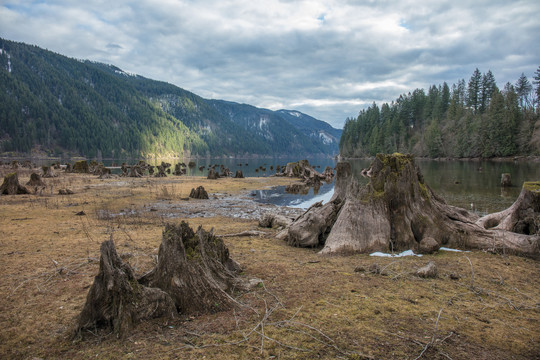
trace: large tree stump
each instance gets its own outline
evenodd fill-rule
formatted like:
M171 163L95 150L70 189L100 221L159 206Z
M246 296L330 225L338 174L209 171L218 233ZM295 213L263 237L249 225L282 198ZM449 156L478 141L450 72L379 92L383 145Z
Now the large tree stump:
M10 173L5 176L2 184L0 187L0 195L9 195L26 194L30 193L26 187L22 186L19 182L17 173Z
M75 335L81 336L85 331L94 331L101 328L111 330L119 337L123 336L138 322L145 319L160 317L174 318L176 311L173 301L169 295L160 289L144 287L138 283L130 266L122 262L117 253L112 238L102 243L99 273L95 278L92 286L89 291L85 305L78 319L75 331Z
M230 308L237 302L230 295L234 289L243 288L243 283L237 278L236 274L239 270L239 265L230 258L228 250L221 239L214 236L212 232L206 232L200 226L195 233L186 222L182 222L178 225L166 225L158 255L158 263L154 270L143 276L139 281L145 285L162 289L172 297L178 310L182 313L198 313L215 312Z
M539 257L538 234L530 234L538 229L531 226L532 221L519 222L507 220L512 226L506 224L502 219L511 219L510 213L517 214L517 218L523 220L524 213L536 214L532 219L538 219L537 200L522 200L502 214L481 221L478 216L463 209L448 205L429 188L414 161L413 156L398 154L388 155L378 154L368 170L362 173L371 179L367 185L361 186L353 175L349 163L339 163L338 168L334 195L331 201L323 206L311 208L290 226L286 237L289 243L298 246L315 246L317 238L320 245L324 244L321 254L382 251L420 250L422 240L429 237L435 240L438 244L458 248L472 248L499 251L534 257ZM536 192L530 199L538 199ZM514 232L521 227L523 231ZM335 217L328 215L336 213ZM494 226L491 230L486 229Z

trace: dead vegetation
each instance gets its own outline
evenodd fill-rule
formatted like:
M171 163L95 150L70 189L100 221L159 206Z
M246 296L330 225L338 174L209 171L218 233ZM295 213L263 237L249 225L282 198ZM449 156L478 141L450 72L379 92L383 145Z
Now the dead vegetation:
M192 188L203 185L213 202L217 194L234 194L271 185L285 185L292 180L281 178L209 179L187 177L99 179L91 175L60 173L59 177L47 179L47 187L42 195L0 196L0 273L0 358L142 358L149 359L174 358L197 359L265 358L299 359L325 358L364 359L490 359L499 358L532 359L540 354L540 295L539 263L533 259L482 252L456 253L443 251L422 257L382 258L359 255L340 257L319 256L316 249L293 248L275 237L275 230L258 228L258 221L227 217L190 218L191 227L213 228L217 235L240 235L222 237L232 257L242 265L245 279L258 278L251 289L234 298L241 305L225 311L197 316L183 315L173 320L158 319L141 322L122 340L109 333L99 333L75 344L69 337L99 268L99 246L112 235L119 257L130 265L138 277L155 267L164 223L183 220L165 218L162 212L149 210L162 203L182 203ZM420 278L415 272L432 260L438 269L436 278ZM21 184L27 182L31 173L17 170ZM57 195L59 189L72 188L74 195ZM82 210L87 216L75 216Z

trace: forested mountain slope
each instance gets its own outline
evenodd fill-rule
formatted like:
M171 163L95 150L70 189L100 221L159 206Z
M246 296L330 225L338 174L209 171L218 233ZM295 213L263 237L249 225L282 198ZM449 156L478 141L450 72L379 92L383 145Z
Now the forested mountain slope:
M67 154L91 157L160 156L235 156L333 155L337 152L337 139L331 146L322 139L309 136L274 112L245 105L203 99L197 95L173 85L126 73L115 66L73 59L33 46L0 39L0 153L29 154L32 150L51 155ZM246 116L257 122L258 126L248 125L245 120Z
M359 157L385 153L400 152L435 158L440 157L492 157L540 154L540 66L536 72L535 80L532 84L523 73L515 84L507 83L502 90L497 87L494 76L490 71L483 74L476 68L467 85L463 79L450 88L447 84L430 87L427 93L422 89L416 89L412 93L404 94L390 104L386 103L379 107L376 103L361 112L356 119L347 119L340 142L340 153L346 157Z

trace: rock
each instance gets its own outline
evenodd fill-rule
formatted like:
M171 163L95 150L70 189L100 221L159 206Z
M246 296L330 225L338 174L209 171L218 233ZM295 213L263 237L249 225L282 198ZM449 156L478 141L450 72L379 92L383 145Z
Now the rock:
M380 274L381 272L381 268L379 264L378 263L374 263L370 265L368 269L369 272L375 274Z
M426 236L420 241L419 246L419 253L422 254L431 254L437 251L440 247L439 243L432 237L428 236Z
M423 278L433 278L437 277L437 268L434 262L430 261L428 264L423 267L419 268L416 272L416 275Z

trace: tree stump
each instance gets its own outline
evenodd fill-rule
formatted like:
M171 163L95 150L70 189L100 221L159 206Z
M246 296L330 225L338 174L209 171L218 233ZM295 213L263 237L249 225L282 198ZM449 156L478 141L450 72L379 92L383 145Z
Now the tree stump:
M208 193L206 191L203 186L200 186L196 188L198 189L192 189L190 194L189 196L190 198L199 199L209 199Z
M51 166L42 166L42 170L43 174L42 177L45 178L51 178L59 176L53 171L53 167Z
M244 178L244 176L242 170L237 170L235 174L234 178Z
M117 253L112 238L102 243L99 273L95 278L87 296L86 302L78 319L75 331L75 336L80 336L86 331L94 331L101 328L111 330L119 337L123 336L138 322L142 320L159 317L174 318L176 313L174 304L170 296L160 289L144 287L138 283L130 266L122 262Z
M215 312L231 308L237 302L229 295L236 289L243 289L244 285L235 274L240 270L238 264L229 257L229 253L222 240L214 236L212 232L206 232L200 226L195 233L185 221L176 226L168 224L163 232L163 236L158 255L158 262L155 268L139 280L141 284L162 289L172 297L178 310L182 313L202 313Z
M363 172L371 180L367 185L361 186L352 174L350 163L338 163L334 196L330 202L322 206L310 208L289 227L286 238L290 244L297 246L315 246L317 241L324 245L321 254L384 251L401 251L411 249L418 252L423 239L429 237L433 239L441 246L499 251L534 257L539 257L538 234L530 234L538 229L531 226L538 215L537 200L517 200L521 205L514 205L503 214L480 219L474 214L462 209L448 205L429 188L414 161L412 155L395 154L391 155L378 154L368 170ZM508 221L512 226L506 224L502 219L511 217L509 213L518 213L517 217L524 219L524 212L535 216L526 221ZM535 195L530 199L537 199L537 194L534 190ZM521 227L522 233L514 232ZM435 247L430 238L431 247ZM336 214L335 218L328 214Z
M44 190L42 189L46 187L46 185L41 178L41 176L40 175L36 173L32 173L30 177L30 179L26 184L26 186L30 186L34 188L34 194L37 194L38 190L39 189Z
M220 178L218 171L217 173L214 168L211 168L208 173L207 179L211 179L215 180Z
M87 161L85 160L82 160L75 162L74 166L73 164L72 172L77 173L89 173L89 165Z
M30 193L27 188L19 184L18 177L17 173L10 173L5 176L2 184L0 187L0 195L9 195L28 194Z
M512 186L511 175L510 173L503 173L501 176L501 186L504 187L510 187Z

